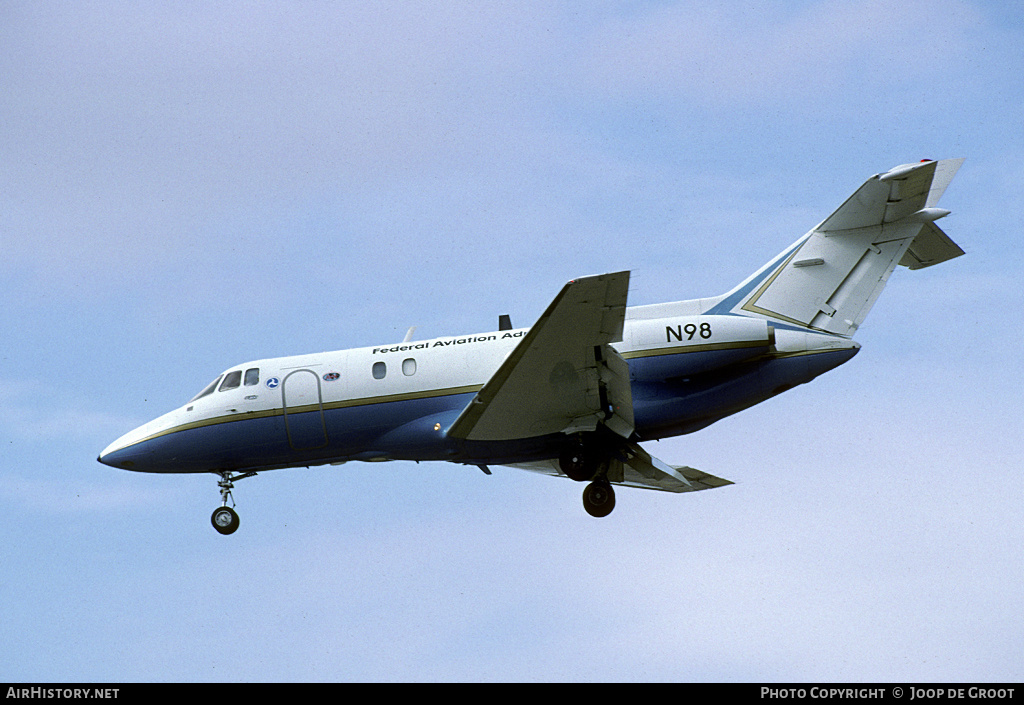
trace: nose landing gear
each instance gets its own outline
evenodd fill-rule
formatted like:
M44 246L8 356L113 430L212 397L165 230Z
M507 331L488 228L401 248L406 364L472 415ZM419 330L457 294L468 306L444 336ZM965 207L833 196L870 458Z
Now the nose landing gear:
M238 515L233 508L235 504L233 500L232 491L235 481L257 475L254 471L231 476L230 472L216 472L221 478L218 482L222 499L222 506L216 509L211 516L211 523L218 532L224 535L232 534L238 529L240 522ZM226 506L230 498L233 507Z

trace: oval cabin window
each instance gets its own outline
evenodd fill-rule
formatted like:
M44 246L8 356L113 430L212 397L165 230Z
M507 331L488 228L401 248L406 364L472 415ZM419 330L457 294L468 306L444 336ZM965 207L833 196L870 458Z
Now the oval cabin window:
M380 361L373 364L372 369L372 374L375 379L384 379L386 375L387 371L385 362Z
M411 376L416 373L417 365L415 359L408 358L403 361L402 366L402 371L405 376Z

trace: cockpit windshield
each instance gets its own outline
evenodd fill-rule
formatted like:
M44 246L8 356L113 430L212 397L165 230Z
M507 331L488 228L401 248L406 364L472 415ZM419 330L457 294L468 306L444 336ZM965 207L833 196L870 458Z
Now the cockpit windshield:
M221 375L198 394L191 399L189 403L193 402L210 394L215 390L223 377L223 375Z
M230 371L221 375L198 394L191 399L189 403L194 402L213 393L216 390L222 392L237 389L242 386L249 387L253 387L258 385L260 380L260 368L249 368L244 371L244 378L242 369Z
M234 389L240 386L242 377L242 370L236 370L226 374L219 388L219 391L225 391L230 389Z

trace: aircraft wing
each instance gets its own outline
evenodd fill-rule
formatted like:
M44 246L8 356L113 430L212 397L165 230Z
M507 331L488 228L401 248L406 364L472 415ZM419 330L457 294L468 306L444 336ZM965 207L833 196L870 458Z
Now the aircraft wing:
M712 489L734 484L730 481L687 466L669 466L648 455L646 460L631 453L626 462L612 461L617 466L609 471L609 480L613 484L639 488L679 493ZM536 472L557 477L566 477L560 470L556 460L510 464L509 467Z
M674 475L661 474L653 476L640 474L627 465L624 474L624 479L618 484L633 487L666 491L678 493L711 489L734 484L733 482L687 466L673 466ZM684 482L677 479L676 475L684 477Z
M634 429L628 365L609 343L621 341L628 289L629 271L576 279L566 284L544 313L447 431L449 436L474 441L514 440L561 432L592 431L601 423L623 437L628 437Z

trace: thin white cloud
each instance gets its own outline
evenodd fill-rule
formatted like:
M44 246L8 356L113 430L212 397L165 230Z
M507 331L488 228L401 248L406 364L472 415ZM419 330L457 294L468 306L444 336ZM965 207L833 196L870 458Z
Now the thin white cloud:
M44 444L57 441L91 440L98 443L100 439L112 439L140 424L139 419L97 410L91 400L67 392L68 377L62 377L51 384L38 379L0 379L0 426L3 430L0 438L9 443L28 444Z
M92 475L69 475L65 468L51 468L52 478L29 477L13 471L0 476L0 497L7 507L16 508L18 512L37 517L67 516L86 514L105 516L142 507L163 507L172 503L177 505L188 490L179 483L174 486L159 486L151 480L146 483L112 479L116 471L106 473L101 466L96 465L98 472Z
M153 8L76 5L51 18L43 7L24 10L36 22L24 21L1 65L9 83L0 104L6 127L0 154L10 168L3 182L6 262L46 276L54 287L73 282L89 289L98 278L114 278L123 285L140 286L154 270L192 259L205 245L210 223L315 197L321 192L418 176L459 155L472 161L499 130L481 126L517 110L515 95L525 88L520 64L531 49L514 33L537 22L537 11L524 14L510 6L350 3L250 7L230 5Z
M794 10L790 4L736 3L674 3L610 21L591 38L591 77L594 83L625 94L654 92L704 106L749 109L752 105L771 106L803 101L802 110L833 111L837 105L849 105L841 95L857 95L864 91L885 91L895 84L905 89L917 84L922 89L957 63L984 20L970 4L953 0L938 3L921 1L892 4L883 0L835 1L802 4Z

